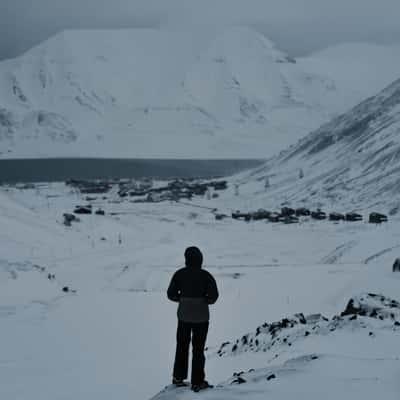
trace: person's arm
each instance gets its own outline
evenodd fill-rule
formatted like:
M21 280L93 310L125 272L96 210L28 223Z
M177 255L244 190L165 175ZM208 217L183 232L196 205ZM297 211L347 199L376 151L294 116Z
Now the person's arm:
M214 304L217 300L219 296L218 290L216 282L214 278L211 274L208 274L208 278L206 294L206 300L208 304Z
M180 294L179 286L177 278L175 273L172 278L167 291L167 295L168 299L175 302L179 302Z

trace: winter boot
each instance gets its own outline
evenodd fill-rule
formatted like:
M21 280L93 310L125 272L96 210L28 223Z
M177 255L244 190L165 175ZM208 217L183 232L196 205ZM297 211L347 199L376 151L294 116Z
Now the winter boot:
M212 388L213 388L213 385L211 385L206 381L204 381L200 384L196 385L192 385L191 389L195 392L198 392L205 389Z
M181 387L188 386L188 383L186 382L182 379L178 379L174 377L173 376L172 384L176 386L177 387Z

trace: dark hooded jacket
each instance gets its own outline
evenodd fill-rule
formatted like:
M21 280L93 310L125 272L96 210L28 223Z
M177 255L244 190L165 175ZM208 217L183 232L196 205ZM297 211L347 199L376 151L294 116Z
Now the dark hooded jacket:
M202 264L202 256L200 250L195 247L191 247L185 251L186 267L179 269L173 276L167 291L167 295L170 300L179 303L178 310L178 320L186 322L197 323L209 321L209 305L215 303L218 298L218 291L215 279L209 272L201 268Z

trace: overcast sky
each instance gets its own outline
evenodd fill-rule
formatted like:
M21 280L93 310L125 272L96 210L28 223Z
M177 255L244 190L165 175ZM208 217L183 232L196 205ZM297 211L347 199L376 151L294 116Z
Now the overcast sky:
M14 57L61 30L79 28L129 28L148 27L160 29L179 29L203 31L208 34L216 32L227 26L238 24L251 25L277 43L279 47L296 56L302 55L336 43L352 41L365 41L377 43L400 43L400 0L200 0L0 0L0 59Z

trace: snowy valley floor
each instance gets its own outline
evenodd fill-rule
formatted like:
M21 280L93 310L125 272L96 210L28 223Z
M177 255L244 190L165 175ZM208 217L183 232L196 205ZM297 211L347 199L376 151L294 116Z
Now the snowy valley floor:
M149 399L170 382L175 345L176 305L166 299L165 289L174 270L182 265L184 249L190 245L198 245L205 255L205 267L215 275L220 289L220 300L212 309L206 370L208 380L218 387L197 395L186 389L159 395L157 399L275 399L373 399L398 400L400 395L400 325L400 311L389 299L400 300L400 274L391 273L392 263L400 254L400 220L392 219L381 227L364 222L342 223L304 221L294 225L273 224L262 221L247 223L230 219L217 221L208 209L195 206L215 207L224 212L231 211L223 198L211 200L196 199L186 204L174 203L144 204L97 202L106 212L106 216L88 215L68 228L62 224L62 214L83 203L82 197L60 183L28 190L0 188L0 398L7 400L102 400ZM389 301L382 306L382 315L334 318L342 313L351 297L374 303L366 293L383 294ZM289 326L271 335L268 330L271 323L287 318L291 321L296 313L303 313L307 321ZM126 212L117 216L110 216L109 212ZM256 331L265 324L266 332ZM307 317L318 312L324 316ZM61 291L67 285L70 292Z

